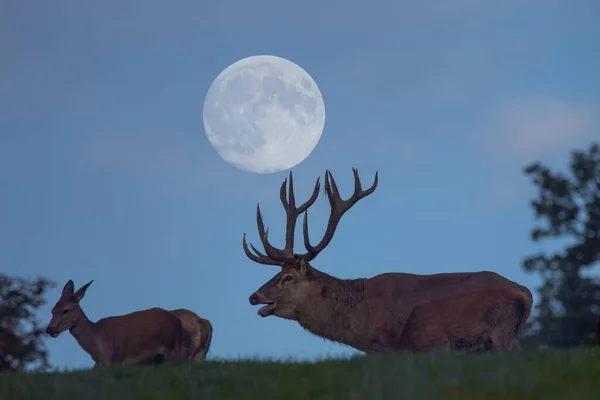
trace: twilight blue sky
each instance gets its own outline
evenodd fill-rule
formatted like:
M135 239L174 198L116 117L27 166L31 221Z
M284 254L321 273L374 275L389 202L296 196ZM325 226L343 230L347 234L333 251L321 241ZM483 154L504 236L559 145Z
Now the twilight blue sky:
M324 97L327 116L324 133L314 152L294 170L298 200L306 199L316 178L331 168L345 197L352 192L352 167L357 167L366 186L379 170L380 187L345 216L332 243L315 261L314 266L342 278L365 277L388 271L425 272L494 270L533 289L538 280L521 272L521 259L547 246L533 245L528 236L535 220L528 203L535 191L521 171L524 165L538 159L558 168L565 167L570 148L586 146L600 135L600 26L598 1L508 0L502 2L458 0L408 2L304 1L300 2L262 1L77 1L27 2L5 1L0 8L0 267L3 272L30 277L41 274L58 282L40 316L45 323L65 281L73 279L77 287L94 278L82 305L92 320L151 307L189 308L212 321L215 331L210 357L269 356L303 358L348 354L353 351L311 335L294 322L257 316L247 297L278 270L250 262L243 253L240 240L245 231L256 244L255 205L259 201L275 244L281 244L284 216L277 189L288 172L260 176L235 169L220 158L207 141L202 122L203 99L213 79L232 62L251 55L270 54L291 59L314 77ZM61 367L89 367L93 362L68 333L48 342L52 362ZM329 204L321 196L311 215L313 238L322 234Z

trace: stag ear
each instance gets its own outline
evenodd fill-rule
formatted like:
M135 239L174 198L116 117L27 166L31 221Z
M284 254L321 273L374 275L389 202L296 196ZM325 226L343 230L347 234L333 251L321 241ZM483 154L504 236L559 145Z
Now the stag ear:
M72 280L69 280L65 285L62 291L62 293L61 297L64 298L70 297L73 295L74 291L74 284Z
M303 276L304 274L304 276L308 275L308 267L305 260L302 258L300 261L300 267L299 269Z
M91 284L93 281L92 279L91 281L81 287L77 292L73 294L73 299L75 302L79 302L84 296L87 289Z

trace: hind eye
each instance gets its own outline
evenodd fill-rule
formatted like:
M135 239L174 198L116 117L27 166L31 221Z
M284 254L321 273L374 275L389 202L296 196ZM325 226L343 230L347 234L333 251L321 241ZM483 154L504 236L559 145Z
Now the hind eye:
M62 314L67 314L69 310L65 309L66 310L63 310Z

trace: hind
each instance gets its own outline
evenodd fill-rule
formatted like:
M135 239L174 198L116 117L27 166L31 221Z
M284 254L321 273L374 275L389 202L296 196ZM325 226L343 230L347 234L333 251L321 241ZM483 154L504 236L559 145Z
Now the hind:
M185 344L186 358L189 360L193 360L199 362L205 359L210 348L213 328L209 320L205 319L190 311L185 309L177 309L170 312L174 314L181 320L182 324L187 333L188 337Z

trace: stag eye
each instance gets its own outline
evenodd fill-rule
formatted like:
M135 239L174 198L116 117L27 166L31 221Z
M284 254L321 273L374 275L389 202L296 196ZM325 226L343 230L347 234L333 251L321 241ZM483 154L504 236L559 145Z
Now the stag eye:
M282 283L287 283L292 281L293 279L294 278L290 275L286 275L282 280Z

